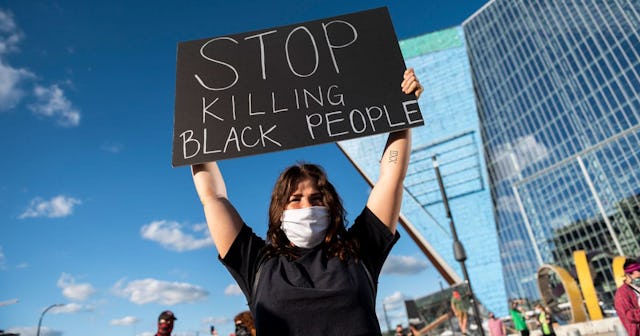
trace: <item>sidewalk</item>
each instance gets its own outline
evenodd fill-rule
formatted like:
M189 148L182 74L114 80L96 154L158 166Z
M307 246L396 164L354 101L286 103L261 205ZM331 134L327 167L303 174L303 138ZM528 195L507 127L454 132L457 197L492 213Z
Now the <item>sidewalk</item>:
M557 336L626 336L627 334L618 317L609 317L602 320L571 324L557 327L555 330Z

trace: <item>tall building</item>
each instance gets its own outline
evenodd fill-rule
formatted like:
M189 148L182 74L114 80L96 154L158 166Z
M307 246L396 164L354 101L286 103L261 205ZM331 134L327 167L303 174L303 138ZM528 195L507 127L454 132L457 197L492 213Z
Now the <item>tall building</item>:
M540 300L535 272L546 263L573 269L572 251L584 249L591 260L600 300L608 301L615 290L610 258L617 255L640 256L640 162L640 2L629 0L588 1L578 0L541 1L492 0L458 27L428 34L399 42L408 66L414 67L426 90L419 102L427 125L413 130L413 146L401 217L403 224L449 282L461 282L460 266L453 255L451 234L432 164L432 156L437 156L457 231L469 257L466 262L474 292L484 306L500 315L506 314L507 299L524 298L533 301ZM384 135L340 142L339 146L368 180L376 180L378 156L367 150L373 142L381 147Z
M541 264L556 264L571 270L572 261L567 252L581 249L592 255L599 254L637 256L640 252L640 226L635 209L640 205L640 14L640 2L627 0L593 1L572 0L552 1L500 1L492 1L463 23L475 88L491 191L494 202L506 288L510 297L538 298L535 275ZM609 296L615 288L610 277L602 295L601 300ZM596 273L610 272L610 262L598 263Z
M506 314L507 301L498 246L498 239L480 133L479 123L465 40L461 26L401 41L400 45L407 66L414 68L423 85L427 88L419 100L420 107L425 121L425 126L413 130L413 147L409 169L405 183L401 223L425 250L433 263L450 283L460 283L463 279L463 273L453 254L453 238L433 166L432 157L436 156L444 183L453 219L459 238L469 255L466 265L474 292L483 305L501 314ZM383 147L387 135L381 135L339 142L340 147L365 177L374 182L377 178L379 154L371 151L372 145ZM425 294L439 290L425 288Z

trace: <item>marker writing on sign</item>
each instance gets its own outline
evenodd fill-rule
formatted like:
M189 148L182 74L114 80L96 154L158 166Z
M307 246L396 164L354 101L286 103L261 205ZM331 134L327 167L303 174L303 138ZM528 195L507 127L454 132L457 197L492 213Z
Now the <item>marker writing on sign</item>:
M418 110L411 106L417 106L417 100L409 100L402 103L403 118L392 119L390 109L385 103L380 106L371 106L358 109L352 109L347 113L340 110L326 113L313 113L305 115L308 135L313 141L319 137L330 138L349 135L353 133L358 134L368 131L376 131L376 127L387 129L393 129L404 128L409 125L423 122ZM263 148L273 147L278 148L282 147L281 142L269 135L277 128L277 125L264 126L260 124L256 127L247 126L241 127L231 127L223 144L211 144L207 136L207 127L203 129L202 134L195 135L193 130L188 130L180 134L182 141L184 158L188 159L200 154L226 153L234 150L238 152L244 149L259 146Z
M203 128L202 139L194 138L194 130L188 130L180 134L180 138L182 139L184 159L188 159L200 154L205 154L226 153L230 148L234 148L238 153L244 148L252 148L260 145L264 148L271 146L282 147L281 143L269 137L269 133L275 130L278 125L272 125L267 129L262 125L258 125L257 130L250 126L246 126L241 128L231 127L227 137L222 148L218 147L211 149L207 136L207 128Z
M234 150L238 152L242 150L259 146L263 148L277 148L282 147L281 142L270 134L276 129L277 125L265 126L260 124L255 127L248 126L230 127L223 144L211 145L206 126L199 135L193 130L187 130L181 133L183 158L188 159L200 154L207 154L226 153ZM308 89L293 89L291 94L295 97L295 106L285 107L277 107L275 91L270 93L270 113L280 113L294 109L299 110L317 106L326 107L344 106L344 96L337 85L330 85L324 92L322 86L317 86L317 93ZM223 123L229 118L237 121L238 115L238 110L242 109L243 116L256 117L267 114L265 106L256 108L252 94L248 93L247 106L239 106L237 99L232 95L228 101L221 101L219 97L207 102L206 97L202 97L202 124ZM214 127L219 133L219 127ZM287 101L292 101L290 96ZM239 118L246 121L246 118Z
M409 125L423 122L418 109L411 109L410 106L418 104L417 100L410 100L402 103L402 111L405 118L392 120L390 111L386 104L353 109L347 113L344 111L335 111L323 114L317 113L306 115L307 128L310 138L315 140L319 131L321 136L335 137L348 135L352 132L358 134L364 133L365 131L376 132L376 125L384 129L392 129L403 128ZM418 118L414 117L413 114L417 114Z
M252 117L264 115L268 113L275 114L295 110L308 109L314 106L318 107L331 106L344 106L344 96L338 85L329 85L326 89L318 85L317 90L304 88L295 88L290 91L277 93L273 91L264 95L258 95L251 93L247 94L244 104L239 101L246 96L238 97L234 95L212 98L202 97L202 123L205 124L216 121L223 122L230 120L244 120L245 116ZM282 101L287 102L293 105L288 105Z
M320 58L316 39L308 28L303 26L298 26L291 30L288 34L284 44L285 55L288 67L292 74L300 78L309 77L315 74L319 66ZM358 34L356 28L348 22L340 20L334 20L327 23L322 23L322 27L324 34L324 38L330 54L332 65L338 75L341 72L335 54L335 50L347 47L355 42L358 38ZM226 48L230 47L229 43L237 45L241 43L232 37L220 37L209 40L200 47L200 54L202 58L227 68L233 73L233 79L225 85L216 87L208 81L204 81L202 74L194 74L196 81L204 88L211 91L224 91L234 86L239 80L239 75L237 69L231 64L214 58L215 51L215 47ZM296 34L303 34L308 40L313 52L314 62L314 66L312 70L306 73L296 69L293 64L290 44L290 40ZM277 32L277 30L272 30L245 37L244 40L257 40L260 53L259 59L261 71L261 79L266 80L268 76L267 62L265 51L265 45L266 37ZM344 25L351 29L352 33L352 40L339 44L331 40L329 29L333 25Z

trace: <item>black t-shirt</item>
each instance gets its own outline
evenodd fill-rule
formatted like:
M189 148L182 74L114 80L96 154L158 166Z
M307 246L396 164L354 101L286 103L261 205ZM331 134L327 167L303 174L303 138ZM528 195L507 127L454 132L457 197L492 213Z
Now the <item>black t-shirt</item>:
M245 224L222 261L237 282L245 295L254 318L257 331L259 336L272 335L284 336L289 335L319 336L336 335L380 335L380 329L375 311L375 289L382 266L392 247L399 238L399 233L393 234L366 206L349 230L349 235L356 238L360 244L357 263L352 258L342 262L338 257L327 259L323 254L322 245L306 250L301 250L301 257L290 262L284 255L264 259L265 241L253 233ZM260 269L256 289L253 288L258 268Z

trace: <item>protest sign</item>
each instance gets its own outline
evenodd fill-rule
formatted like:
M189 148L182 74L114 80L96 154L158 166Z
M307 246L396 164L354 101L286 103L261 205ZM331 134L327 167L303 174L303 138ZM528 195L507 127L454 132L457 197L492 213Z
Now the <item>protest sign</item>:
M405 66L389 14L385 7L346 15L247 33L183 42L178 45L172 165L177 166L238 157L349 139L419 126L424 124L415 96L402 93L400 86Z

